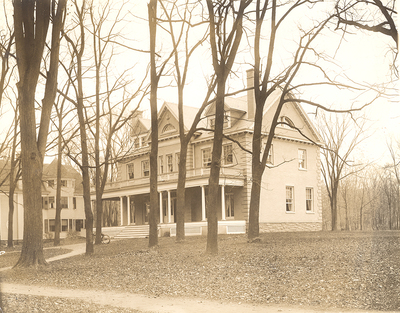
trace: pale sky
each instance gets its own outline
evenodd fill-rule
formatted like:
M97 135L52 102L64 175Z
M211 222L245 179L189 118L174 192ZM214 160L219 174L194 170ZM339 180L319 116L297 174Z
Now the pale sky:
M337 65L334 69L337 74L344 73L355 81L366 84L377 84L386 83L391 80L389 66L392 56L389 46L393 44L390 38L384 35L354 31L354 35L348 35L342 43L340 49L336 51L340 34L333 31L324 33L318 43L318 48L325 50L327 54L333 57ZM382 159L382 155L387 154L386 138L390 136L400 138L398 127L400 123L400 108L397 85L389 85L393 89L385 91L393 96L379 99L365 111L365 115L370 121L369 131L375 133L363 145L364 155L368 155L373 159ZM185 90L185 105L200 106L205 93L205 81L204 77L210 75L211 65L209 55L209 44L205 43L193 57L187 86ZM128 2L130 13L126 16L127 20L132 19L124 29L125 36L133 41L127 41L128 45L139 49L148 50L148 26L146 21L138 19L147 17L147 1ZM320 102L328 106L339 107L345 107L350 103L364 104L368 97L353 99L354 95L329 88L314 87L305 93L304 97ZM248 41L244 39L241 53L236 57L239 64L234 67L235 73L229 82L229 92L243 88L246 70L250 68L253 58L246 43L252 44L253 38ZM294 22L283 26L280 35L282 45L274 56L278 57L276 62L284 62L293 52L293 43L297 36L291 29L294 23L299 24L307 20L306 14L300 11L299 16L293 16ZM132 64L137 64L131 76L142 77L149 60L148 54L138 54L130 51L121 55L115 65L117 67L127 67ZM157 91L160 102L164 101L177 102L176 88L164 88ZM158 48L162 47L162 51L168 52L170 39L162 31L158 29ZM308 80L313 80L315 74L312 72L302 74L301 79ZM162 82L174 81L172 76ZM311 107L305 107L306 112L313 111ZM329 2L324 6L328 7L331 3Z

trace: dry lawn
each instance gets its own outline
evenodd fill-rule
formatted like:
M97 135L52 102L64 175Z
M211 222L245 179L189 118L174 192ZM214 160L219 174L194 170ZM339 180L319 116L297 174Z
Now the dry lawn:
M121 291L159 296L185 296L236 302L283 304L314 306L321 308L400 310L400 231L381 231L377 232L340 232L276 233L262 234L261 242L248 244L244 235L227 235L219 237L219 256L205 255L206 237L188 237L184 243L178 244L174 242L174 238L160 238L158 248L148 249L146 239L134 239L113 241L108 245L96 246L95 254L89 257L84 255L54 262L46 267L35 270L15 269L2 273L2 280L7 282L75 288Z

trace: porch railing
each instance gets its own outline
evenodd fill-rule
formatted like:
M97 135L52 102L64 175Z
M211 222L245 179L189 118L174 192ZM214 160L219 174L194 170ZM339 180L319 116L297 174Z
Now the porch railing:
M106 186L105 185L105 190L117 188L127 187L134 186L139 186L149 184L149 177L141 177L128 180L119 181L113 182L108 182ZM222 167L220 171L220 177L223 178L225 177L230 178L235 178L239 179L244 178L243 170L232 167ZM187 170L187 179L191 179L208 177L210 174L210 168L199 168ZM171 172L171 173L158 174L158 182L174 181L178 181L178 172Z

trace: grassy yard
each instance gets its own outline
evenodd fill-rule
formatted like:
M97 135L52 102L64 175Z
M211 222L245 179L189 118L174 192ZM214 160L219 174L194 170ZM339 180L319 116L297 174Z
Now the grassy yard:
M158 248L147 249L147 239L136 239L113 241L108 245L96 246L95 255L88 257L83 255L55 262L37 271L16 269L2 273L2 281L63 287L68 288L81 288L122 291L152 295L185 296L241 302L304 305L355 309L400 310L400 231L382 231L378 232L334 232L278 233L261 234L262 241L258 243L248 244L244 235L231 236L227 235L219 237L219 256L205 255L206 237L188 237L184 243L176 244L173 238L160 238Z

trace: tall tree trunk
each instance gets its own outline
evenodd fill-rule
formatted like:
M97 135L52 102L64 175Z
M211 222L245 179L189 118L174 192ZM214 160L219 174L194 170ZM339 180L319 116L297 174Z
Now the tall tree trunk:
M158 231L157 227L158 215L158 206L157 170L158 148L158 128L157 95L157 91L159 78L156 71L156 62L155 60L156 54L155 50L156 44L157 8L157 0L151 0L148 5L150 40L150 63L151 67L150 71L151 79L150 104L151 116L151 140L150 163L150 205L149 228L149 248L158 245Z
M39 151L36 142L36 125L34 117L35 115L35 107L34 103L35 95L36 82L27 78L27 81L21 81L18 85L18 89L20 105L20 113L21 147L22 167L23 171L22 176L24 213L24 235L22 249L20 258L15 266L27 267L32 265L34 266L47 264L43 254L43 245L42 241L43 233L42 208L41 188L42 186L43 157Z
M55 222L55 229L54 242L54 246L59 246L60 244L61 221L61 209L62 211L61 204L61 173L62 173L61 169L62 165L61 150L61 132L60 134L59 132L58 145L58 150L57 169L56 190L56 201ZM59 123L59 127L60 133L62 128L62 124L61 119Z
M177 190L177 196L176 219L176 241L180 242L185 240L185 231L184 227L185 219L185 186L186 178L187 170L186 172L188 140L186 140L186 136L181 136L181 146L179 163L178 167L179 167L178 179Z
M18 108L15 108L15 114L14 121L15 125L14 130L14 137L12 142L11 161L10 171L9 188L9 204L8 227L8 247L13 247L13 243L14 221L13 223L14 215L14 195L15 189L21 173L20 169L16 169L18 163L20 168L20 162L16 160L17 136L18 134Z
M218 200L219 190L219 182L221 162L223 133L224 115L225 80L224 67L220 66L221 73L217 74L218 78L216 102L215 103L215 123L213 147L209 183L209 189L207 208L208 233L207 234L207 253L214 255L218 253L218 219L217 210L221 207Z
M332 226L332 231L336 231L340 230L340 226L339 215L337 204L337 188L333 188L332 192L331 205L331 217L332 223L331 228Z
M10 188L12 187L10 185L9 196L9 203L8 222L8 233L7 246L9 247L13 247L13 229L14 222L13 224L14 208L14 189Z
M57 4L57 10L54 6L51 11L51 5L56 6L56 1L44 0L40 1L24 0L13 1L14 9L14 30L15 34L17 62L20 80L17 84L20 116L22 173L24 212L24 236L20 259L15 266L26 266L46 264L43 254L43 246L42 242L43 232L41 186L44 154L47 140L51 109L56 95L60 39L60 35L64 24L65 0L60 0ZM50 66L47 75L44 98L43 97L40 125L37 139L36 131L35 93L49 24L51 16L53 24L51 43Z

